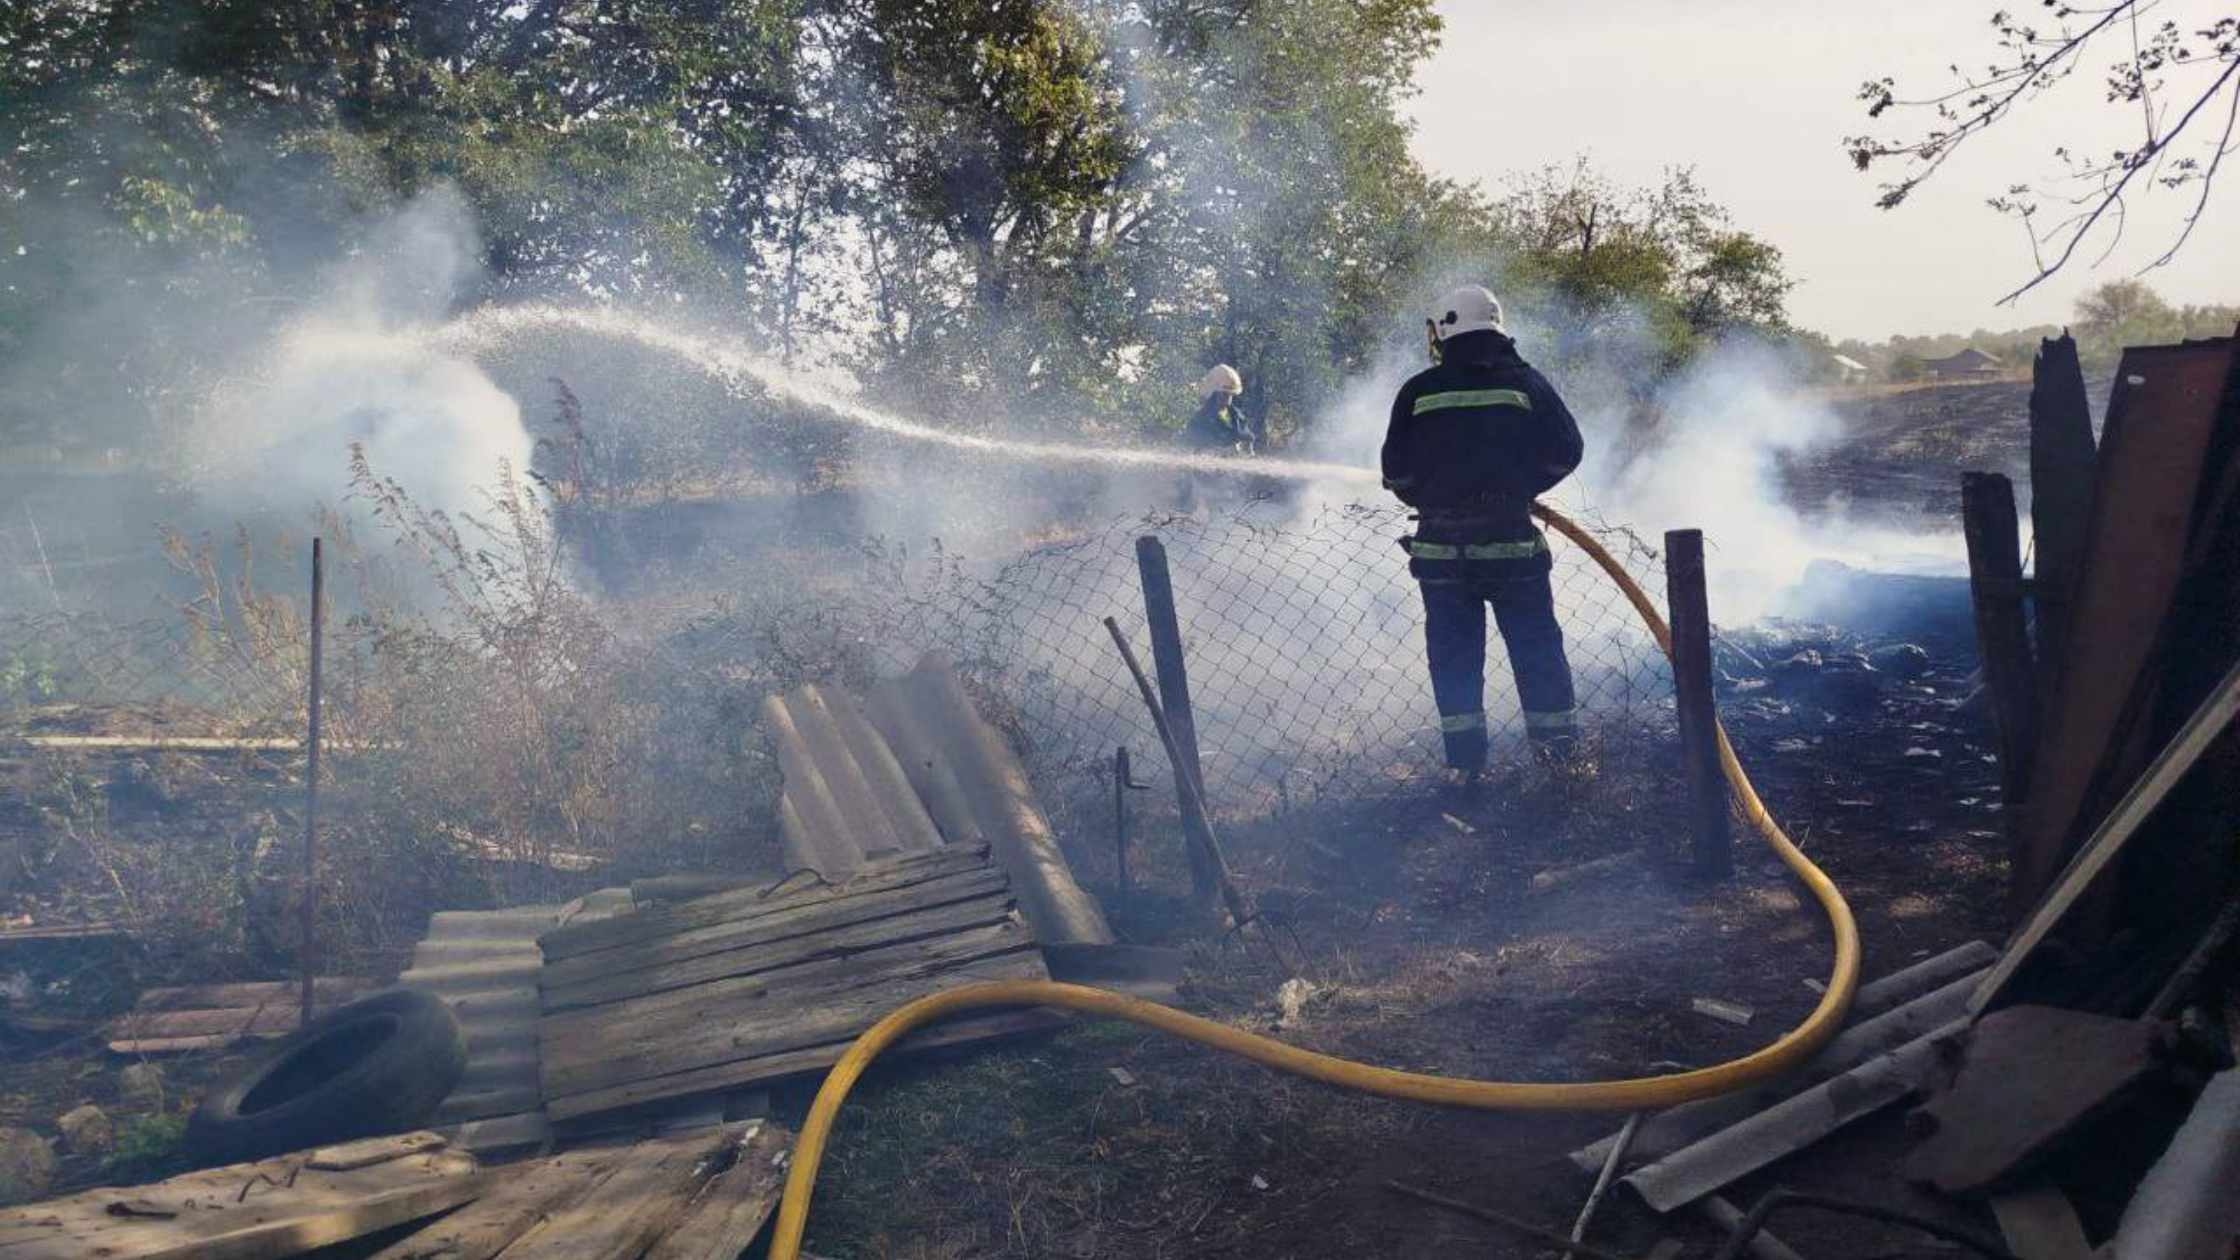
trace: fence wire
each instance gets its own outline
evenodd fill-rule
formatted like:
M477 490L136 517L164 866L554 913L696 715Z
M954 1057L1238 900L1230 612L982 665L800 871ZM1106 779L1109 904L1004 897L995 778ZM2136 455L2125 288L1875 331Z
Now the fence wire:
M1009 713L1030 767L1047 790L1107 783L1116 747L1163 760L1152 722L1101 621L1113 615L1150 669L1149 631L1135 541L1149 535L1164 544L1175 596L1208 795L1216 809L1254 811L1327 799L1375 797L1419 783L1442 768L1441 747L1425 658L1421 599L1397 541L1411 526L1399 508L1335 504L1299 514L1272 501L1223 516L1161 515L1126 520L1025 553L980 583L915 593L890 629L891 645L942 650ZM1588 737L1605 740L1636 731L1669 710L1670 668L1613 582L1584 554L1555 538L1553 583ZM1521 756L1525 734L1505 651L1489 624L1486 706L1498 756ZM1596 524L1597 536L1652 590L1661 588L1658 554L1630 532Z
M1411 528L1401 509L1344 503L1307 508L1268 499L1219 513L1158 514L1078 527L990 568L942 553L907 555L878 543L863 548L864 563L835 565L829 546L803 573L741 572L705 585L754 594L649 627L644 609L612 610L618 633L644 642L642 697L668 707L672 736L759 755L750 693L837 673L854 682L910 667L927 650L948 655L1019 743L1040 791L1061 797L1108 787L1113 750L1126 745L1146 769L1163 760L1151 721L1101 622L1116 616L1148 669L1152 657L1135 544L1147 534L1163 543L1172 575L1210 804L1220 811L1263 811L1326 800L1369 798L1405 789L1439 773L1440 744L1424 655L1422 602L1396 541ZM127 621L53 613L0 616L0 736L29 731L68 705L129 711L101 720L130 729L134 710L172 710L157 723L168 733L289 735L302 729L301 661L247 653L203 620L174 614ZM1553 536L1555 592L1588 739L1606 742L1661 723L1670 706L1670 671L1616 586L1578 549ZM1498 756L1521 756L1524 732L1505 653L1489 625L1487 709ZM1650 591L1662 590L1658 555L1642 538L1587 517L1584 521Z

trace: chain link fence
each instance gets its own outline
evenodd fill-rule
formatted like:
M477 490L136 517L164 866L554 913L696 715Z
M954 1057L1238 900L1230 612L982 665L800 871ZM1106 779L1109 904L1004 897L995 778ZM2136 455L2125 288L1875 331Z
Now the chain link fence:
M838 675L851 682L909 667L925 651L945 652L1012 733L1044 794L1075 799L1109 787L1113 751L1126 745L1143 765L1163 760L1150 719L1101 622L1114 615L1148 667L1152 658L1135 542L1148 534L1164 543L1175 591L1210 804L1228 814L1389 795L1438 774L1441 750L1423 650L1421 601L1396 540L1411 528L1400 509L1337 503L1308 508L1268 498L1216 513L1156 514L1076 527L995 567L873 543L854 553L826 550L803 573L757 569L703 586L755 594L670 617L611 607L618 632L642 648L638 670L664 740L697 741L756 758L753 696L807 677ZM301 661L212 628L208 618L171 614L126 621L51 613L0 616L0 737L30 733L64 709L114 710L75 732L293 736L302 726ZM1588 738L1606 744L1662 724L1670 709L1670 670L1616 586L1579 550L1554 536L1554 584ZM1499 635L1490 635L1487 704L1498 756L1522 755L1522 722ZM1650 591L1662 591L1658 554L1640 537L1586 517L1586 524ZM351 704L346 687L328 703Z
M1255 813L1324 801L1371 799L1420 784L1442 767L1441 743L1424 654L1422 604L1397 540L1412 528L1400 509L1337 503L1301 512L1272 500L1216 517L1159 515L1122 521L1025 553L981 582L908 598L889 631L890 644L949 653L983 693L1002 705L1043 791L1068 793L1108 784L1116 747L1163 761L1154 726L1101 621L1115 616L1148 670L1152 653L1135 540L1150 535L1164 545L1176 601L1209 802L1216 810ZM1590 558L1555 537L1554 586L1588 738L1605 743L1630 737L1670 711L1670 668L1615 585ZM1487 708L1498 757L1524 753L1523 724L1505 654L1489 624ZM1651 590L1661 589L1660 556L1628 531L1597 525L1597 537Z

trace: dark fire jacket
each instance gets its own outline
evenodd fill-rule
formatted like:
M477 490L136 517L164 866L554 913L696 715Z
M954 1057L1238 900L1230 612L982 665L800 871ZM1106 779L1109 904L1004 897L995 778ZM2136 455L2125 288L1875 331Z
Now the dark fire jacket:
M1576 421L1550 383L1520 357L1512 340L1490 330L1453 337L1442 346L1442 362L1406 381L1395 400L1381 459L1384 485L1423 516L1424 536L1456 541L1537 539L1538 533L1527 514L1530 502L1574 472L1583 455L1583 441Z

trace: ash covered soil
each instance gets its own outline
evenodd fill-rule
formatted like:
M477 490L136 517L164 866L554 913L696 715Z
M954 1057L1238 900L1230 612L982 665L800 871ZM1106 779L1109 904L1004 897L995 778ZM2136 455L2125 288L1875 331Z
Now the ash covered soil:
M1669 728L1613 735L1586 783L1519 769L1471 797L1431 796L1231 824L1224 833L1234 866L1281 928L1275 944L1312 988L1303 1003L1278 996L1291 972L1268 947L1213 937L1174 897L1186 883L1172 829L1149 828L1137 864L1163 893L1118 899L1103 845L1076 844L1076 860L1130 939L1190 948L1186 1007L1362 1062L1485 1079L1564 1081L1660 1073L1724 1061L1759 1047L1807 1016L1830 961L1823 915L1753 834L1737 828L1735 877L1709 886L1687 875L1683 785ZM820 1254L861 1257L1547 1255L1534 1240L1393 1194L1394 1179L1565 1231L1590 1187L1565 1154L1616 1129L1620 1117L1468 1113L1386 1102L1300 1081L1127 1025L1098 1025L954 1064L900 1068L857 1092L829 1157L810 1236ZM1868 979L1973 939L1999 940L2006 869L1989 718L1969 702L1975 660L1961 583L1905 586L1854 629L1784 622L1725 637L1721 710L1756 786L1792 836L1840 884L1860 921ZM1963 468L2026 474L2027 383L1992 382L1838 400L1846 438L1782 469L1793 497L1806 511L1859 513L1924 529L1951 529ZM1773 1184L1828 1190L1985 1226L1902 1186L1894 1171L1910 1143L1894 1108L1727 1192L1744 1206ZM1928 1255L1935 1244L1891 1226L1795 1216L1780 1233L1808 1256ZM1636 1255L1667 1234L1708 1251L1719 1235L1688 1212L1660 1219L1621 1190L1602 1207L1590 1241ZM1746 1027L1697 1013L1696 997L1749 1007Z
M1670 727L1605 733L1591 779L1516 768L1469 796L1426 793L1375 803L1221 821L1233 866L1279 927L1275 946L1224 937L1180 895L1188 883L1171 814L1138 821L1134 896L1114 887L1109 835L1094 826L1067 837L1072 859L1128 939L1188 950L1185 1008L1364 1062L1484 1079L1562 1081L1649 1074L1720 1062L1762 1046L1806 1016L1830 962L1822 915L1752 834L1737 828L1735 877L1709 886L1687 876L1682 779ZM1365 1098L1287 1077L1128 1025L1100 1023L982 1053L882 1069L857 1090L834 1138L810 1226L811 1250L831 1258L1451 1255L1538 1256L1552 1248L1391 1193L1393 1179L1565 1230L1589 1187L1564 1154L1617 1128L1619 1116L1469 1114ZM1988 717L1966 702L1975 665L1964 617L1929 593L1915 615L1886 612L1868 632L1799 622L1727 636L1721 709L1759 791L1799 844L1842 886L1860 920L1869 979L1971 939L1998 939L2005 867ZM1853 436L1784 470L1796 499L1809 510L1872 504L1885 516L1948 529L1961 467L2020 470L2027 385L1999 383L1899 392L1842 404ZM228 1065L216 1055L165 1064L173 1087L161 1102L129 1099L117 1084L124 1064L84 1036L0 1039L0 1122L53 1135L55 1118L84 1100L108 1106L135 1139L113 1158L66 1160L60 1189L175 1170L192 1156L162 1143L199 1082ZM1832 1190L1920 1210L1946 1211L1899 1186L1903 1115L1891 1110L1729 1192L1744 1203L1775 1183ZM174 776L215 834L232 814L272 809L285 829L283 788L262 764L197 766ZM1926 1255L1930 1243L1892 1227L1798 1215L1780 1233L1808 1256ZM1604 1206L1589 1240L1634 1255L1668 1234L1701 1255L1717 1236L1688 1213L1661 1220L1619 1191ZM126 757L89 755L76 764L86 791L128 804L136 771ZM51 963L89 985L122 964L82 951ZM1749 1008L1743 1027L1697 1013L1697 997ZM780 1119L798 1121L807 1084L773 1100ZM103 901L99 864L86 862L84 900ZM1534 877L1596 864L1537 890Z

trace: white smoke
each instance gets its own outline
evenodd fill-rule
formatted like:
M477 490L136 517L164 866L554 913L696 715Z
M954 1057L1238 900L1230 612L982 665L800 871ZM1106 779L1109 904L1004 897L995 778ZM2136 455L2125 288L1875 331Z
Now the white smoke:
M1631 428L1618 391L1597 380L1568 381L1558 368L1547 373L1579 420L1586 446L1581 468L1548 498L1558 508L1583 509L1656 541L1667 529L1696 528L1705 531L1714 619L1743 625L1768 613L1814 559L1835 559L1861 567L1951 570L1961 554L1956 536L1866 525L1839 513L1809 517L1791 505L1779 478L1781 462L1826 449L1844 438L1844 423L1828 404L1799 383L1782 357L1761 344L1740 340L1712 350L1664 386L1655 398L1656 428L1645 434ZM1389 420L1391 400L1407 378L1425 365L1419 356L1395 350L1350 383L1312 425L1309 457L1374 467ZM1360 483L1316 482L1305 502L1309 510L1362 497ZM1528 359L1534 357L1529 331L1520 344Z
M283 521L300 521L314 508L343 506L350 490L350 449L361 445L375 473L399 481L421 506L455 515L478 510L505 467L525 472L534 448L517 404L471 360L398 339L392 333L441 319L480 280L479 246L471 212L456 191L441 186L420 196L368 230L362 246L315 283L313 296L248 369L206 407L195 434L204 490L242 514L268 513Z

